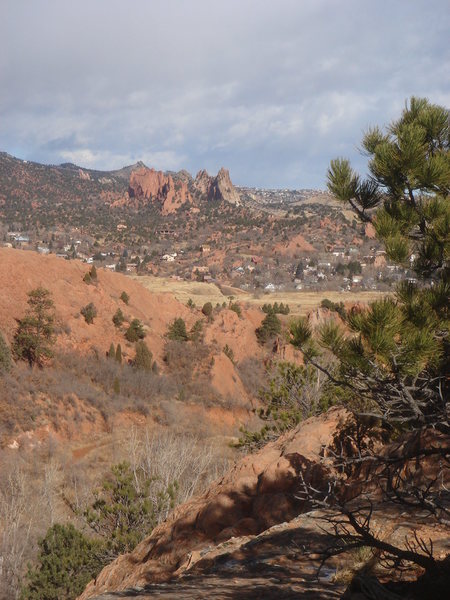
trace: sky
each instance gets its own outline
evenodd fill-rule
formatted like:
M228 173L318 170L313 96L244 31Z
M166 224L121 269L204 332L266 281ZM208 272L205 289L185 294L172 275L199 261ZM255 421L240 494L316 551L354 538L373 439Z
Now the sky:
M76 0L0 0L0 150L26 160L55 164L72 162L84 167L108 170L141 161L161 171L186 169L194 174L203 167L214 175L222 165L229 169L234 184L278 188L324 188L329 161L338 156L350 158L355 168L365 172L366 160L359 148L363 132L371 125L385 125L398 117L409 96L425 96L432 102L450 107L450 0Z

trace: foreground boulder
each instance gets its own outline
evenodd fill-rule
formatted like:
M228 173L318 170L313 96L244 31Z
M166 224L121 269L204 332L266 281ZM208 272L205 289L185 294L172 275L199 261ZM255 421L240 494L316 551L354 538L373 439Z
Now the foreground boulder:
M103 569L95 581L90 583L79 600L86 600L106 591L118 590L169 580L181 566L188 564L195 551L233 538L258 534L280 523L291 520L302 511L302 503L294 497L300 473L309 484L317 486L326 479L327 468L321 459L323 449L331 445L337 430L349 416L344 409L336 408L319 417L312 417L275 442L269 444L257 453L243 458L219 481L201 496L193 499L175 509L167 521L156 528L132 553L122 556Z

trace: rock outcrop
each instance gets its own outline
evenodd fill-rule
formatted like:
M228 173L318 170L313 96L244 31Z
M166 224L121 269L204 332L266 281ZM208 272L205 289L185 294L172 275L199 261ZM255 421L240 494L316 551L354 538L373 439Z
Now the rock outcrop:
M90 583L79 600L86 600L106 591L121 590L134 586L167 580L192 562L191 558L203 548L240 536L256 535L282 522L291 520L301 512L302 502L295 498L300 472L310 485L319 486L324 482L326 470L319 461L323 448L331 445L337 429L349 414L343 409L333 409L326 415L310 418L293 431L267 446L257 453L243 458L219 481L205 493L176 508L166 522L157 527L132 553L120 557L104 569L94 582Z
M160 171L143 167L131 173L129 184L128 193L131 202L141 205L149 201L157 203L163 215L171 214L181 207L183 204L192 202L192 198L188 190L187 182L180 179L175 183L171 175L167 175Z
M194 181L193 186L194 190L207 197L208 201L219 201L223 200L232 204L239 206L241 203L240 195L232 184L228 170L222 167L219 171L216 177L209 176L206 170L201 170L197 175Z

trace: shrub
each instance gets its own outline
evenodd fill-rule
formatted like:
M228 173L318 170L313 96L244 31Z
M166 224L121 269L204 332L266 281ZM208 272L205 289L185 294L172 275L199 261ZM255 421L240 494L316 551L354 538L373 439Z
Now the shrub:
M128 294L124 291L123 290L120 296L120 298L124 303L124 304L128 305L129 303L130 298Z
M187 302L187 307L191 308L191 309L195 308L196 305L195 304L191 298L189 298Z
M204 304L202 308L202 312L205 316L210 317L212 313L213 309L212 303L210 302L208 302Z
M175 319L169 327L167 335L168 338L173 341L188 341L188 334L187 334L185 321L180 317Z
M115 327L120 328L123 323L125 319L125 318L121 309L119 307L113 316L112 320L115 326Z
M229 309L233 311L240 317L242 316L242 313L240 305L237 303L230 303L229 308Z
M337 312L344 320L346 313L345 307L343 302L337 303L333 302L326 298L321 301L321 307L329 310L333 312Z
M130 325L125 333L125 338L130 342L136 342L141 339L144 339L146 334L145 333L142 322L138 319L133 319L130 324Z
M97 310L94 304L91 302L80 310L81 315L84 316L85 320L87 324L92 324L94 321L94 319L97 315Z

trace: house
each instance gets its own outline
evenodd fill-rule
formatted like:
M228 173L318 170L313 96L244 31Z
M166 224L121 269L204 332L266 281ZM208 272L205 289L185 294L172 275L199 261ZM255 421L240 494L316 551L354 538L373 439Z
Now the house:
M342 258L345 254L345 247L343 246L334 246L334 247L332 252L333 256L339 257L340 255Z
M264 290L271 292L274 292L276 290L276 286L272 283L268 283L265 287Z
M173 253L168 253L163 255L162 258L163 261L170 262L174 262L175 258L177 257L177 253L175 252L171 252Z

